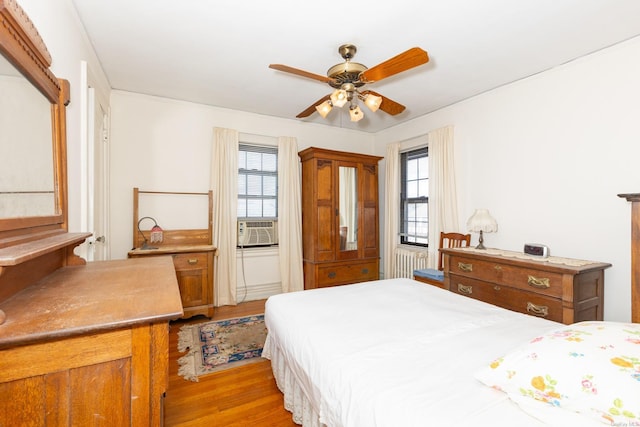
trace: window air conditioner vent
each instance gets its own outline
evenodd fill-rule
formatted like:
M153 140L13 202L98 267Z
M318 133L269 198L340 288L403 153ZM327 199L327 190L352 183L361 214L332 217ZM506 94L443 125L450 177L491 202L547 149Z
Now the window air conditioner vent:
M237 245L241 247L268 245L273 245L278 243L277 220L244 220L242 221L238 221L237 230Z

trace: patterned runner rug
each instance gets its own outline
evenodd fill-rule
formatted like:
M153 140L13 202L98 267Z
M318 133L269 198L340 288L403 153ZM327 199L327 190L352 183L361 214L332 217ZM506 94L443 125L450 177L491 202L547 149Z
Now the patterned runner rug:
M263 360L261 355L267 332L264 322L264 314L245 317L207 322L183 326L178 333L178 350L182 352L189 352L178 360L180 366L178 373L186 379L197 382L198 376L238 366L242 364Z

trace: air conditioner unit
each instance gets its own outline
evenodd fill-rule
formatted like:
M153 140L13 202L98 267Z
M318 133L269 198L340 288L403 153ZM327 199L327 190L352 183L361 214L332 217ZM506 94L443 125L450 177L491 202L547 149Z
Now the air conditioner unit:
M273 245L278 243L277 220L243 220L237 222L237 245L243 247L265 245Z

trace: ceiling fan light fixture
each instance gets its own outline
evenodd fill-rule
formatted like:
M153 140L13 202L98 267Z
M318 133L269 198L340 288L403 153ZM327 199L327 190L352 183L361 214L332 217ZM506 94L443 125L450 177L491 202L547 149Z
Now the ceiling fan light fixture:
M342 89L336 89L330 96L332 104L337 107L341 107L345 105L348 100L348 92Z
M357 106L350 108L349 115L350 113L350 119L352 122L356 122L360 120L365 116L359 106L355 105Z
M318 113L324 118L325 118L332 109L332 104L330 100L327 100L315 107Z
M379 108L382 102L382 97L374 95L370 93L369 92L364 99L365 104L372 112L376 112Z

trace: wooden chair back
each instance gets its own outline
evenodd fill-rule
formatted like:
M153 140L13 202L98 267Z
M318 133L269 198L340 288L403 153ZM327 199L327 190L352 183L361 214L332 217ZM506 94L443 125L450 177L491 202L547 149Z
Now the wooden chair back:
M440 237L439 248L453 248L466 247L470 246L471 235L452 232L450 233L441 232ZM443 271L443 255L441 251L439 251L438 264L438 270Z

